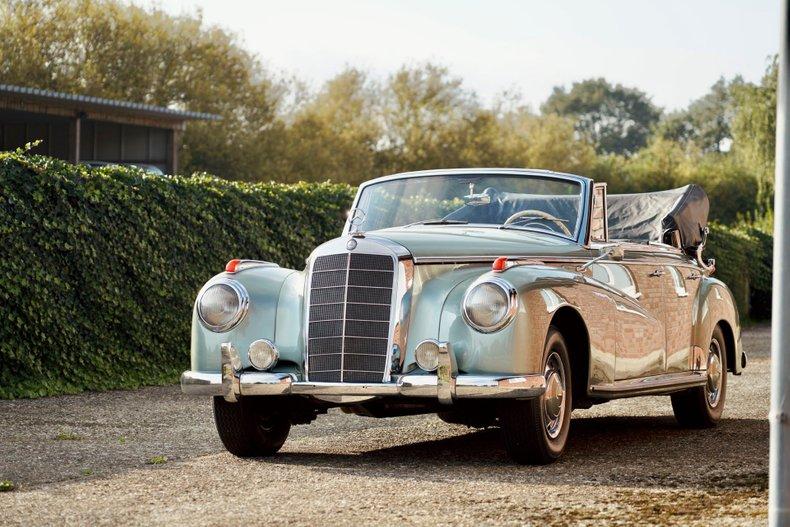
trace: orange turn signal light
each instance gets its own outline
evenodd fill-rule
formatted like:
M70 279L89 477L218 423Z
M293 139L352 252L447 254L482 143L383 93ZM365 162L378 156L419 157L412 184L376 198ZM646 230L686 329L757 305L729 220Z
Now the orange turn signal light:
M492 271L497 272L501 272L506 270L507 266L508 258L503 256L504 257L499 257L493 262L492 267Z
M225 271L231 273L235 273L238 265L241 261L240 259L232 259L227 263L225 267Z

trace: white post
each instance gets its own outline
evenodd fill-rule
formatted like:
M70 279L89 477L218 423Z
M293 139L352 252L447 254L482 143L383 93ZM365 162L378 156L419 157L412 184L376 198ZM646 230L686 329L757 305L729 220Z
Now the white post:
M790 271L790 226L790 161L787 156L790 150L790 117L787 106L790 101L790 83L787 78L790 73L790 42L788 17L790 13L790 0L781 0L778 87L777 92L775 210L773 280L771 367L772 371L771 386L769 497L769 525L774 526L790 525L790 354Z

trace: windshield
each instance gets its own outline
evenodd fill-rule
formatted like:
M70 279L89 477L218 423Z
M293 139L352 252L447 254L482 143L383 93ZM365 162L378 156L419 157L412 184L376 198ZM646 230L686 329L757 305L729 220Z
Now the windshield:
M410 228L418 224L447 225L465 224L542 231L574 239L579 222L582 199L582 185L577 181L533 175L488 175L460 175L409 177L384 181L367 186L363 189L356 206L364 213L364 221L358 225L361 230L368 231L403 226Z

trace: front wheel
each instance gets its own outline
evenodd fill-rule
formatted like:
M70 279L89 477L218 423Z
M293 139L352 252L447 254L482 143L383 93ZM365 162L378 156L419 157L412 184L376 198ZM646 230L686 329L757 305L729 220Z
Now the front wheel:
M499 417L506 449L511 458L520 464L548 464L558 459L564 450L567 441L572 407L572 392L570 362L566 343L560 332L552 327L549 332L545 346L543 359L546 390L540 397L528 400L517 400L505 401L499 408Z
M262 400L251 399L242 399L234 403L227 402L223 397L213 397L213 411L216 428L219 436L226 449L235 456L244 457L270 456L276 453L282 447L289 433L291 424L287 416L274 410Z
M727 383L727 357L726 342L722 331L718 325L714 331L710 342L707 360L706 385L682 391L671 395L672 406L676 418L680 425L689 428L707 428L715 426L722 414L724 407Z

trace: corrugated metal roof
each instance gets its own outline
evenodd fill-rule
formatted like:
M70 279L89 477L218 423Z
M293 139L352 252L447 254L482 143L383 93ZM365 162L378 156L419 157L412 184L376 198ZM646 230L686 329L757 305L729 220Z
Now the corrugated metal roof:
M0 95L12 95L33 98L44 102L61 103L72 103L76 106L89 106L94 108L105 109L109 111L128 111L128 113L139 113L173 119L190 120L220 120L221 116L209 113L185 111L140 103L67 93L28 87L0 84Z

